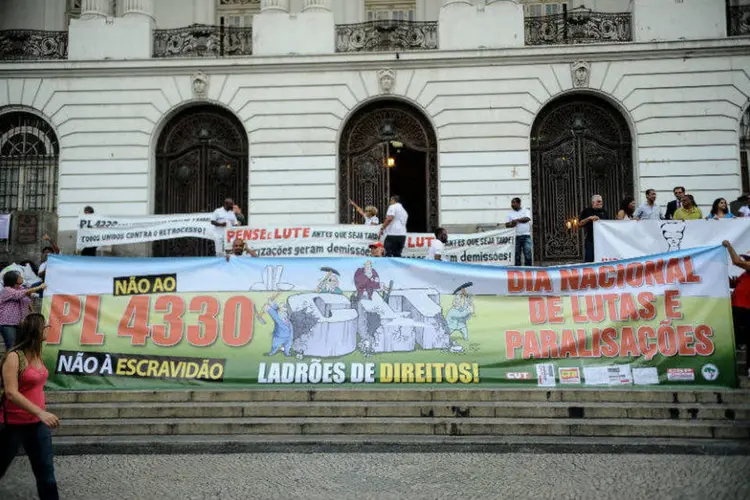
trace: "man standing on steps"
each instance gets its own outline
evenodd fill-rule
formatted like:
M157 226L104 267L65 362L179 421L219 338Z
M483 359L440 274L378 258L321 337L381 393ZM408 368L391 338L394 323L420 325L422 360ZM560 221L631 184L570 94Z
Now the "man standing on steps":
M673 193L676 199L667 204L666 212L664 218L668 220L672 220L673 216L677 209L681 207L681 201L685 194L685 188L681 186L678 186L673 189Z
M224 245L225 227L236 226L239 224L234 208L234 201L230 198L224 199L224 205L216 209L213 213L211 223L214 227L214 231L215 251L217 256L221 256L225 255Z
M591 207L584 209L579 216L579 228L584 231L584 262L594 262L595 258L594 251L594 234L593 223L599 220L606 220L610 218L608 213L603 207L603 198L597 194L591 198Z
M647 202L639 207L634 213L634 217L639 220L662 220L661 210L659 206L655 204L657 196L655 189L647 189L645 193Z
M86 247L81 250L80 255L83 256L97 256L97 247ZM86 206L84 209L84 215L94 215L94 209L90 206Z
M522 264L521 258L523 254L524 266L532 266L532 260L531 220L531 212L526 208L522 208L521 199L517 197L512 199L511 204L512 212L508 214L505 228L515 228L516 232L515 239L515 265L520 267Z
M386 218L379 233L379 237L385 236L384 244L386 257L401 257L403 249L405 245L407 232L406 227L408 219L408 214L400 202L400 197L394 194L390 199L390 204L386 214Z

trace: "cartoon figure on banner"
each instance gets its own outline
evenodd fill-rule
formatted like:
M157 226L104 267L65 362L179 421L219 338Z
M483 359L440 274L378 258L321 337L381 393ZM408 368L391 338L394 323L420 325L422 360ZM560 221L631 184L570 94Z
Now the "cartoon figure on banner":
M340 273L335 269L328 267L322 267L321 270L326 273L325 277L320 281L316 292L323 293L329 293L343 295L343 292L339 285L339 279Z
M372 261L367 260L362 268L357 269L354 276L354 281L357 292L356 296L359 300L366 293L368 299L372 300L372 293L381 289L381 285L378 273L373 268Z
M681 244L684 237L686 226L684 221L666 221L661 224L662 235L667 243L668 247L667 252L678 251L681 249Z
M268 312L274 322L274 327L272 335L272 343L271 350L264 355L268 356L274 356L281 348L287 357L291 356L293 337L293 328L286 305L282 304L280 305L276 303L279 293L270 298L264 308L264 312ZM262 313L260 317L262 320Z
M250 289L252 291L288 291L294 289L294 285L289 283L281 282L284 269L282 265L276 266L266 266L266 267L261 278L262 282L257 282L252 285Z
M454 296L453 303L446 316L446 320L450 334L456 331L460 332L465 340L468 340L468 328L467 323L470 318L476 314L471 296L467 292L467 288L473 286L473 282L467 282L459 287L453 292Z

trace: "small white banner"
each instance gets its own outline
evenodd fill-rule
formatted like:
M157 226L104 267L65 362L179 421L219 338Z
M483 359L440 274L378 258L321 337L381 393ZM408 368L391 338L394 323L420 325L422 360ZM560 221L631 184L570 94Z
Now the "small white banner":
M603 262L641 257L686 249L721 245L724 240L728 240L739 254L747 253L750 249L750 220L739 218L735 219L680 221L669 220L659 221L654 220L634 221L598 221L594 223L595 251L595 262ZM730 266L730 275L737 276L743 271L735 266Z
M132 217L106 216L93 214L81 216L79 221L76 246L78 250L88 247L94 247L140 243L169 239L188 237L194 237L213 240L215 236L213 226L209 223L213 214L190 214L156 215Z
M378 240L379 226L349 225L299 227L291 226L265 227L235 227L226 229L224 242L227 249L231 248L233 241L238 238L245 240L248 247L258 253L259 257L317 257L340 256L364 256L370 253L369 244ZM501 265L512 265L514 260L515 240L515 229L504 228L486 232L469 234L449 234L448 241L442 254L442 261L478 264ZM426 258L431 243L435 238L434 234L418 233L408 233L402 257L419 258Z

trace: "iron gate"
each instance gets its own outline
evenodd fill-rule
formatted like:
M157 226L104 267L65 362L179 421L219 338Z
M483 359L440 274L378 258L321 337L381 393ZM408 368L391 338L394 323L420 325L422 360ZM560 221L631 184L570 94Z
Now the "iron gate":
M155 213L162 214L211 212L223 205L223 199L232 198L243 208L248 199L248 144L247 135L241 123L228 112L216 106L203 105L188 108L176 115L161 134L157 148ZM157 242L154 249L155 256L195 256L214 255L213 242L195 238L182 238Z
M609 104L595 97L577 95L559 99L543 109L533 125L531 139L531 172L532 178L534 262L543 265L579 262L583 260L583 233L567 229L566 222L576 218L582 209L589 206L592 195L599 194L603 197L605 209L613 216L625 196L633 194L633 177L631 137L627 124L621 114Z

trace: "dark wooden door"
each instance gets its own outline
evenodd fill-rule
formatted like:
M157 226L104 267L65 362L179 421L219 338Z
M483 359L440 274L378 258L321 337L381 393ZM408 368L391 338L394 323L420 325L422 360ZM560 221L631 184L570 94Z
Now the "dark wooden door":
M381 223L384 219L390 195L398 194L409 215L408 230L422 232L438 226L439 211L436 136L427 119L411 106L396 101L390 102L377 101L363 108L348 121L343 130L339 150L339 222L343 224L361 223L362 219L347 202L351 199L360 206L373 205L378 209ZM395 166L389 168L386 161L389 156L395 158Z
M244 209L248 198L248 146L247 135L241 123L227 111L215 106L207 105L188 108L177 115L171 120L160 137L157 152L155 214L201 213L210 212L223 205L223 199L231 198ZM182 238L156 242L154 250L155 256L201 256L214 254L213 242L195 238Z
M583 260L583 233L566 229L566 222L578 216L582 209L589 206L593 195L598 194L604 198L604 208L614 217L623 197L633 194L633 172L630 133L623 116L609 104L597 98L584 96L570 96L554 102L543 109L532 128L531 145L534 257L535 263L545 265L578 262Z

